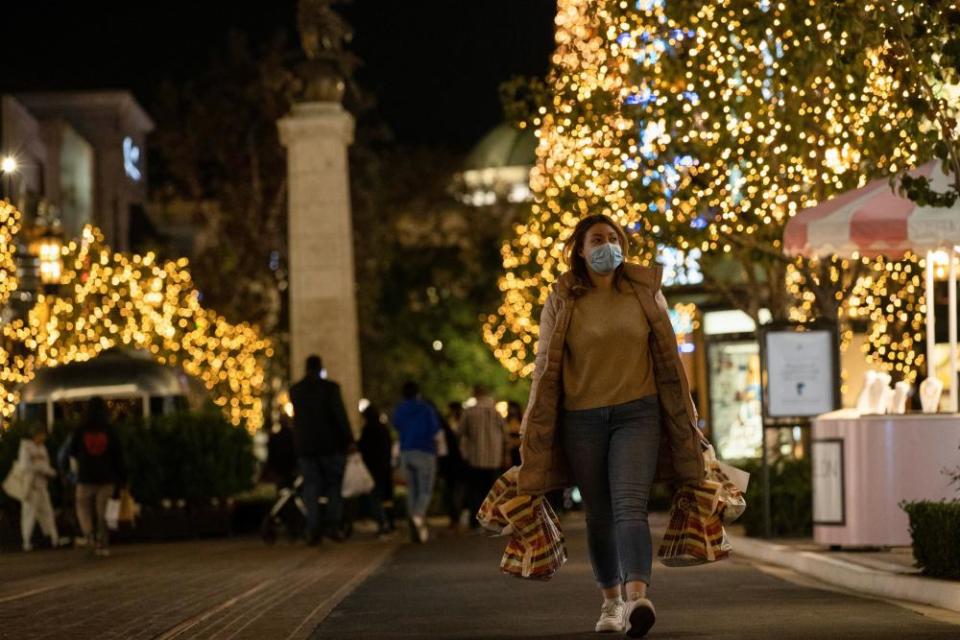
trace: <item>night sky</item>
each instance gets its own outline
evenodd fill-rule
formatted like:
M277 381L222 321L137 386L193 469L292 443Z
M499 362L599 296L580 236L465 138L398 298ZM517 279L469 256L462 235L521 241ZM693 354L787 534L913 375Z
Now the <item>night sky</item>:
M553 46L554 0L357 0L339 9L355 27L355 38L351 48L364 62L357 76L362 87L376 95L380 113L403 144L439 146L462 150L468 148L502 119L496 87L513 75L544 75ZM4 54L0 69L0 92L34 90L130 88L149 111L152 92L161 80L186 78L222 43L231 27L247 32L253 40L262 40L284 29L295 39L295 0L244 1L180 0L150 1L39 1L31 2L4 2L0 22L4 26Z

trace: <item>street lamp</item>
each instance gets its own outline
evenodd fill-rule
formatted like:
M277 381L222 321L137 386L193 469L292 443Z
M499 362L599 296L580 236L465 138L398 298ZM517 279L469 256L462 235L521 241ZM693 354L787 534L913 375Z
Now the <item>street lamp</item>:
M2 176L3 197L13 204L13 198L11 192L11 185L14 174L16 174L19 168L19 163L15 156L11 155L5 155L0 161L0 173Z
M62 276L62 264L61 253L63 244L59 236L50 230L46 230L31 247L31 252L39 258L39 272L41 284L48 286L60 284Z
M46 292L52 292L61 282L63 269L62 256L63 242L61 236L59 223L52 213L52 208L44 203L40 206L27 248L29 254L36 258L38 262L38 272L40 283Z

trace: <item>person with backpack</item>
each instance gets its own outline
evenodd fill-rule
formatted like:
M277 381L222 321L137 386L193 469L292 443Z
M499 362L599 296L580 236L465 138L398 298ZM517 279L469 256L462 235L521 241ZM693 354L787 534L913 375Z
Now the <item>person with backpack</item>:
M118 500L121 488L126 484L126 473L121 443L112 424L107 404L102 397L93 397L88 402L82 422L74 433L70 448L70 455L77 461L76 509L79 523L88 547L97 556L109 556L109 536L106 518L107 504L111 497Z

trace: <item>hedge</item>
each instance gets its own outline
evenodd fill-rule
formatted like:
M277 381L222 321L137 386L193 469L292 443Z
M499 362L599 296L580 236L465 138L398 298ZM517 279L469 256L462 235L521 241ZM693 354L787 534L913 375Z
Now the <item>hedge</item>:
M771 515L771 523L772 535L778 537L807 537L812 535L812 481L811 464L809 459L795 459L781 458L770 463ZM746 496L747 508L738 522L744 526L747 535L757 537L764 535L763 520L763 477L761 465L758 461L734 462L731 463L751 474Z
M184 501L189 504L209 504L211 498L225 498L252 488L255 463L252 452L252 439L244 429L232 427L220 411L214 410L178 413L117 425L116 430L122 442L131 492L138 502L147 506L157 506L165 500ZM20 439L30 433L30 424L14 424L0 434L0 475L5 476L17 455ZM51 463L70 426L60 420L47 442ZM56 504L60 482L50 482L50 487Z
M920 501L900 504L909 517L914 556L918 565L926 575L945 578L960 579L960 501L944 502Z

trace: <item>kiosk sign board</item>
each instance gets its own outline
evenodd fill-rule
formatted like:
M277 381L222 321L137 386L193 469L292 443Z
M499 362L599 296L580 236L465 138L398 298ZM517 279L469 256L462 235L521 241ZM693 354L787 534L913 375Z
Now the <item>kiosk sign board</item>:
M765 330L763 338L765 396L764 413L768 421L780 421L810 418L834 410L838 405L839 388L837 354L835 332L828 328L814 328L802 331L797 328L775 329Z
M817 525L845 525L843 438L821 439L812 441L813 522Z

